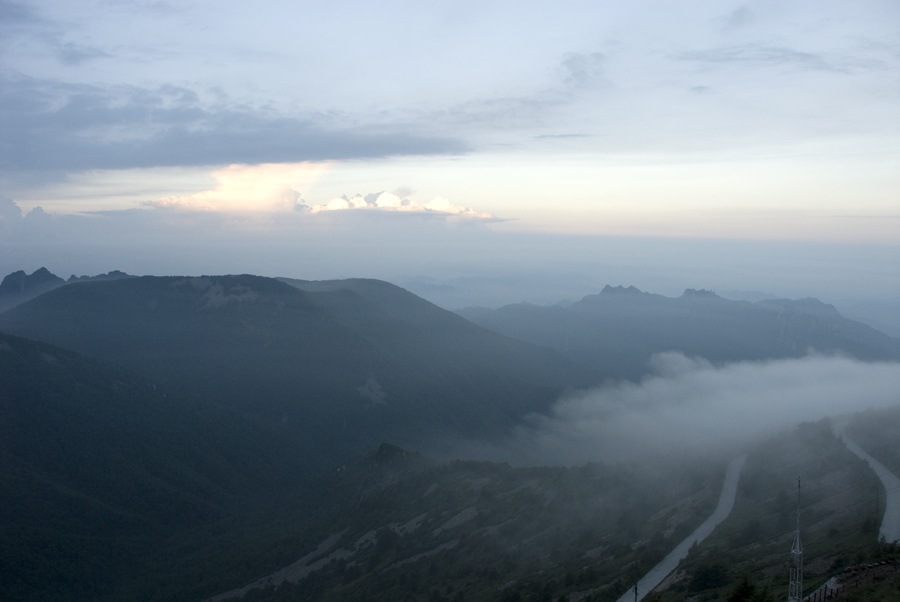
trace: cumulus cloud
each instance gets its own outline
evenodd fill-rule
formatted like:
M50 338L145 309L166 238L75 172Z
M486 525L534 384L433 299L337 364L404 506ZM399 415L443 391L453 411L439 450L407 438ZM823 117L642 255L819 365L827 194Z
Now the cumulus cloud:
M304 162L296 163L249 165L235 164L209 173L216 182L215 188L190 195L165 197L143 203L147 207L196 211L243 212L256 211L273 211L297 209L311 214L352 210L388 213L407 213L486 220L494 220L491 214L455 204L440 196L423 203L401 196L406 191L370 193L364 196L360 195L336 197L323 204L309 204L303 200L301 190L311 187L331 166L330 162Z
M267 211L291 209L301 202L301 192L296 188L305 188L312 184L329 168L330 163L300 163L245 165L234 164L210 173L217 183L214 189L190 195L166 197L144 203L149 206L160 208L174 208L205 211Z
M774 430L802 422L900 403L900 363L866 363L842 357L809 356L804 358L761 362L743 362L717 367L701 359L688 358L678 352L656 355L652 361L655 374L639 383L627 382L575 393L559 401L548 416L530 416L503 449L482 449L487 456L521 462L554 463L578 463L601 460L620 460L663 453L694 453L751 441Z
M419 203L390 192L381 192L364 196L358 195L351 197L344 196L335 198L323 205L314 205L308 208L312 214L328 211L363 210L390 212L433 214L465 218L486 219L494 219L491 214L479 211L463 206L454 204L442 197L436 197L426 203Z

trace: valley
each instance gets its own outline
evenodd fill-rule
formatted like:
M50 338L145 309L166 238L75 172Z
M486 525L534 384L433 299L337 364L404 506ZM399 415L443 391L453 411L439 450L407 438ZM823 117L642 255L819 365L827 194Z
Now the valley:
M373 280L305 281L244 276L75 279L0 312L0 451L2 455L2 589L6 600L343 600L624 601L636 582L644 600L776 600L787 590L790 542L795 526L797 476L802 478L801 517L809 591L856 565L900 558L891 536L878 541L886 511L883 481L847 447L852 440L890 471L899 469L894 339L844 318L820 302L734 303L704 293L673 300L628 289L607 290L567 313L560 308L502 308L468 321L389 283ZM511 444L527 423L546 445L564 445L539 429L574 391L638 391L667 381L647 379L649 357L675 349L707 359L712 366L795 358L810 348L851 357L835 367L881 366L888 389L872 391L880 407L771 428L751 441L738 437L682 449L653 444L627 458L563 464L487 461L478 452ZM734 503L730 512L719 502L727 472ZM641 579L673 551L678 551L653 582ZM725 468L737 457L746 457L743 470ZM609 406L606 421L626 420ZM843 423L848 445L833 430Z

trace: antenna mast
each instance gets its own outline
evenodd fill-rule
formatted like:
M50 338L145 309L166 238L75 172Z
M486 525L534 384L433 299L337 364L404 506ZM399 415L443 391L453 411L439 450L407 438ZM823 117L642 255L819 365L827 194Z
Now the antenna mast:
M791 566L788 602L801 602L803 589L803 556L800 532L800 478L798 478L797 509L797 522L796 531L791 552Z

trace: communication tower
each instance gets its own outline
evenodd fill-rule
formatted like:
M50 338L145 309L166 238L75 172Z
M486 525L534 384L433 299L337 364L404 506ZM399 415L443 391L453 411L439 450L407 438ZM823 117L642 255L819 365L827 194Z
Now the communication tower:
M791 552L791 566L788 602L801 602L803 589L803 556L800 532L800 480L798 477L797 510L797 524Z

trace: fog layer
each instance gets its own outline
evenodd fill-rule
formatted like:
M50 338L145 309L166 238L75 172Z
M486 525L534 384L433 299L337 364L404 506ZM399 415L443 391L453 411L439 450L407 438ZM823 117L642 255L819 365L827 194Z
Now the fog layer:
M766 434L802 422L900 403L900 363L866 363L842 357L808 356L804 358L763 362L742 362L717 367L704 360L670 352L654 356L651 362L655 373L639 383L624 382L573 393L559 400L549 416L531 415L503 446L473 445L464 453L519 464L577 464L592 461L620 461L660 454L712 452L740 446Z

